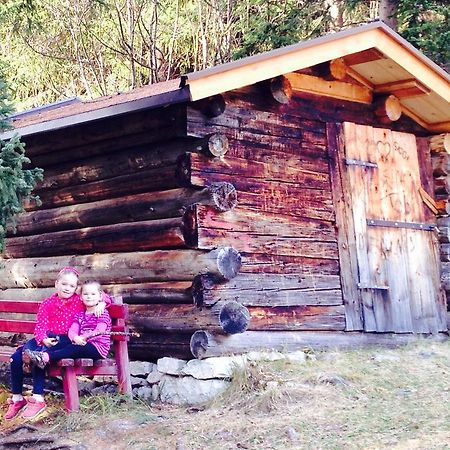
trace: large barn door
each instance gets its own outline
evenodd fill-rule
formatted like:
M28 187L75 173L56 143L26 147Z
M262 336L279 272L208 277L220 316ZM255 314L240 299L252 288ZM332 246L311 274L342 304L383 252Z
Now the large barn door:
M348 183L348 219L353 221L354 244L351 249L355 254L357 273L347 272L347 276L356 276L358 304L364 330L382 332L411 332L426 333L446 330L445 308L440 286L438 247L434 224L426 223L425 207L420 194L421 183L415 135L348 123L344 123L343 131L344 145L343 183Z

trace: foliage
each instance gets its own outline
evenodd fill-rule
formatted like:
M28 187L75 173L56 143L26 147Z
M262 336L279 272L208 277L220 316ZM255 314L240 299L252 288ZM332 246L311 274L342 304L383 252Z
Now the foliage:
M29 169L23 167L31 162L25 155L24 145L17 135L5 142L0 139L0 251L3 251L4 244L4 240L8 223L14 223L14 216L23 210L23 204L26 199L32 198L31 193L38 180L42 178L43 170L37 168ZM8 126L7 117L11 110L8 100L7 88L4 82L0 78L0 132L5 130Z
M432 59L437 63L442 65L448 69L450 68L450 7L447 2L431 0L427 0L419 2L411 0L399 0L398 5L397 15L399 26L399 31L402 36Z
M89 99L177 77L181 74L202 69L260 52L277 48L378 18L381 1L362 0L104 0L6 0L0 3L0 56L6 65L7 81L13 92L17 108L26 109L67 97L81 96ZM396 17L401 34L438 63L445 65L449 57L448 2L433 0L417 2L411 0L389 0L390 4L397 8Z

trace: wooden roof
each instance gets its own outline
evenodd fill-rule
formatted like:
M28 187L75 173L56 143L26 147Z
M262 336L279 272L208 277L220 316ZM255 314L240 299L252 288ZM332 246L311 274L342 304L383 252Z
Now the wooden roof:
M188 74L186 78L192 99L197 100L230 90L249 85L281 75L301 70L334 59L343 58L350 71L350 75L375 93L395 94L400 100L403 112L431 132L450 132L450 75L434 63L382 22L375 22L369 24L328 35L315 39L257 55L201 71Z
M373 94L393 94L400 99L403 112L432 133L450 132L450 75L434 63L388 27L380 21L328 35L204 70L188 74L179 79L147 86L128 92L100 98L90 102L78 102L49 109L41 108L13 119L14 130L3 133L0 138L7 139L17 132L22 135L29 135L75 125L143 109L154 108L186 101L194 101L276 77L294 72L332 60L342 58L348 67L349 75Z

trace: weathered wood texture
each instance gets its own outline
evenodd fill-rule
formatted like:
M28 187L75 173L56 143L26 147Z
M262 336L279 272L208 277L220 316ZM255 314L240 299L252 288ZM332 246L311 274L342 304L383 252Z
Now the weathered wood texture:
M271 103L261 104L258 87L251 92L234 92L225 94L226 108L221 115L211 118L194 109L187 109L188 134L201 137L208 130L226 135L231 147L223 158L209 159L197 154L188 153L180 157L178 178L184 186L204 186L213 181L232 181L237 190L238 204L234 209L220 214L205 205L195 204L188 209L190 228L196 232L187 241L196 248L210 249L225 242L236 247L243 256L243 264L235 282L218 283L207 277L197 277L192 288L194 302L207 308L226 300L235 300L247 306L252 316L249 326L264 329L316 328L344 329L341 288L338 273L338 251L330 182L325 125L322 121L306 119L288 99L292 95L274 81L263 86L276 98Z
M184 106L172 105L162 109L140 111L81 124L71 128L69 134L67 128L45 133L26 136L24 139L27 145L27 153L35 164L36 155L47 155L42 158L41 162L54 161L51 156L55 153L65 153L64 159L77 160L90 154L89 145L93 150L94 155L96 146L102 147L108 142L113 143L118 140L118 148L125 148L130 145L134 145L133 140L138 135L141 139L138 143L149 143L167 140L172 138L185 136L186 112Z
M222 310L228 302L222 302L210 308L199 309L192 305L130 305L130 322L135 330L141 333L152 332L156 330L166 331L177 330L182 332L195 331L203 328L220 331L222 327L219 321L219 316ZM323 330L332 329L343 330L345 326L345 318L342 306L294 306L292 307L247 307L251 317L248 326L248 330Z
M380 346L395 347L419 341L424 338L408 334L345 332L304 331L300 333L292 331L250 331L237 335L226 335L200 330L192 335L190 342L191 354L195 357L200 359L208 357L230 355L243 353L253 350L266 350L291 351L308 349L339 348L357 348L371 346ZM442 342L449 338L443 332L428 339L435 342Z
M191 291L192 282L188 281L169 281L165 282L148 282L129 284L121 284L117 283L112 285L106 284L101 285L107 293L116 297L121 296L125 303L134 304L153 304L178 303L193 304L193 297ZM28 301L40 301L52 295L55 290L53 286L52 287L32 288L9 288L0 290L0 300L13 300L20 301L25 299Z
M341 154L349 161L359 161L364 164L347 164L345 171L351 195L351 213L353 220L357 261L357 280L366 331L388 331L430 333L446 330L443 300L439 287L437 242L432 232L423 230L418 227L390 226L396 223L422 224L427 220L425 213L427 209L420 195L421 181L415 135L395 132L383 129L344 123L345 145ZM349 283L356 279L352 274Z
M68 265L83 268L84 272L92 274L102 283L110 284L112 280L117 283L135 283L159 281L192 281L196 275L208 272L219 279L231 279L238 273L241 263L240 254L235 250L228 247L216 249L208 252L197 250L159 250L151 252L136 252L110 253L81 256L63 256L1 260L2 268L0 272L0 285L3 289L8 288L16 288L49 287L54 285L54 279L60 268Z

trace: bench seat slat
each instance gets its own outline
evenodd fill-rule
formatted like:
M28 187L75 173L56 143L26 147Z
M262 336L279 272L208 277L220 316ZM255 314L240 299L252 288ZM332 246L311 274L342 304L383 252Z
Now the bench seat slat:
M28 313L32 314L37 313L41 302L18 301L8 300L0 300L0 312L13 313Z
M5 332L22 333L33 334L35 327L35 322L31 321L23 320L0 319L0 331Z

